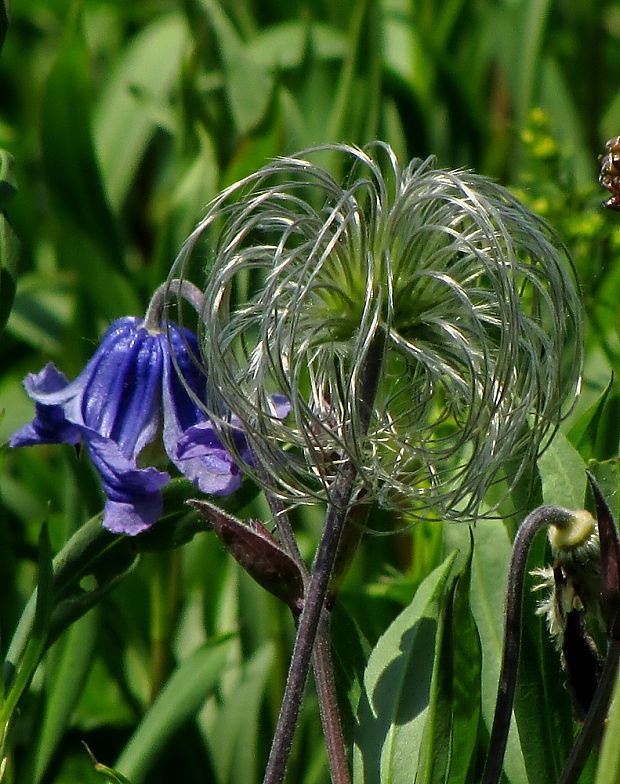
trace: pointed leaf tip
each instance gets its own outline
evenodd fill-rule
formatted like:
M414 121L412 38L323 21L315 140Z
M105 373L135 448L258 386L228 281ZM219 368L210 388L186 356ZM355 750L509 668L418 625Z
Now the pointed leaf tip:
M609 639L620 640L620 540L616 524L609 506L592 474L588 472L588 478L595 501L599 532L602 571L601 580L601 591L603 607Z

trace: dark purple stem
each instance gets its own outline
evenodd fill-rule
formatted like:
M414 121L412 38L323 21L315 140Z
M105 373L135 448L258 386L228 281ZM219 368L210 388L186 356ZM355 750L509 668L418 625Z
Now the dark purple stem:
M489 749L481 784L497 784L500 779L509 730L517 676L521 637L523 588L529 550L535 535L543 526L552 524L562 528L569 524L575 515L569 511L555 506L544 506L538 508L528 515L520 527L515 538L509 570L506 597L505 622L503 654L493 723L490 740Z
M349 769L337 698L331 651L330 614L325 609L318 627L313 657L313 667L323 730L327 747L330 772L333 784L350 784ZM277 496L266 491L265 493L281 544L298 565L306 588L309 581L308 569L300 553L285 506ZM262 477L264 470L259 460L255 460L259 480L263 478L264 486L268 486L268 482Z
M325 608L318 627L313 656L313 667L319 703L322 724L327 746L329 764L332 784L350 784L349 766L341 723L331 654L330 613Z
M263 784L279 784L283 781L305 688L313 650L342 531L347 519L357 471L351 460L346 460L341 466L334 483L323 530L316 554L304 601L304 608L301 615L280 713L273 741ZM384 350L383 340L377 336L369 347L361 374L361 380L358 401L361 432L366 432L369 424L381 368Z

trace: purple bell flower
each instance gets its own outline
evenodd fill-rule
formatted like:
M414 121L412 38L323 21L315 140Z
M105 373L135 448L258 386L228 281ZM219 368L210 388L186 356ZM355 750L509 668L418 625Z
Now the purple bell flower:
M203 399L204 380L192 357L200 355L196 338L189 330L169 322L167 333L147 329L140 318L126 317L113 322L95 353L78 377L71 383L51 362L37 374L29 374L24 383L27 393L36 402L36 417L14 434L9 441L13 447L50 443L85 444L91 458L100 475L106 496L103 526L116 533L137 534L156 522L162 511L161 489L170 479L169 474L152 467L138 467L139 452L161 432L168 457L203 493L228 494L240 487L242 473L211 429L209 443L205 445L204 428L212 428L203 411L188 392L188 387L198 400ZM184 455L179 453L179 440L195 426L201 436L198 449L191 449L191 436L184 437Z

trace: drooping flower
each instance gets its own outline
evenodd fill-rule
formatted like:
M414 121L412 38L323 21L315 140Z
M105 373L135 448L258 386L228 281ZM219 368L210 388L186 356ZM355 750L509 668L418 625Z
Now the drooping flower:
M106 332L97 350L77 378L71 382L50 362L40 373L28 375L24 382L27 393L36 402L36 417L13 435L9 441L13 447L52 443L84 444L101 477L106 499L103 525L116 533L137 534L156 522L162 511L161 489L170 479L169 473L151 467L139 467L140 452L161 433L167 455L180 471L205 493L228 494L240 487L242 474L232 457L215 436L201 445L199 453L179 455L179 441L184 437L185 451L191 447L191 439L185 434L195 428L209 427L203 407L205 381L191 356L198 356L198 345L193 332L170 322L161 329L147 328L144 321L135 317L125 317L114 322ZM237 435L240 450L244 449L243 433Z
M433 159L416 160L402 169L389 146L376 142L363 149L338 144L277 160L230 187L214 200L178 258L173 274L183 278L194 246L208 236L212 257L202 313L201 348L208 371L209 400L217 416L218 437L244 462L225 423L226 411L235 411L274 492L298 502L320 498L334 501L335 476L345 461L353 463L357 485L385 506L406 506L419 517L463 519L477 516L488 487L506 478L508 489L535 461L578 392L582 357L580 304L570 261L554 233L504 188L470 172L438 169ZM292 414L283 421L273 415L269 389L283 392L292 404ZM347 173L341 183L311 159L326 156ZM240 298L250 279L256 285L247 301ZM369 366L377 376L376 391L369 382Z

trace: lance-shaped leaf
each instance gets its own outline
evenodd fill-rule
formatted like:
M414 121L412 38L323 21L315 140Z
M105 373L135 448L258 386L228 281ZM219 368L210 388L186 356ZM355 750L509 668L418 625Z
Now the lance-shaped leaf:
M3 212L6 204L16 193L16 187L12 167L13 159L5 150L0 150L0 332L7 320L12 307L15 294L17 269L18 240ZM1 45L1 28L2 4L0 0L0 47Z
M609 638L613 640L620 640L620 541L616 525L610 509L592 474L588 473L589 482L595 499L599 532L601 560L601 586L602 606Z
M0 0L0 52L2 49L8 27L8 11L7 0Z
M206 501L193 499L188 504L200 511L210 522L215 532L235 559L253 578L256 582L288 605L295 614L299 614L303 604L303 579L299 568L295 562L282 548L274 537L260 522L255 520L241 521L225 512L218 507Z

